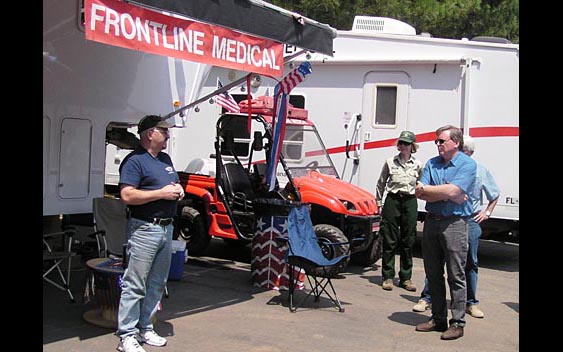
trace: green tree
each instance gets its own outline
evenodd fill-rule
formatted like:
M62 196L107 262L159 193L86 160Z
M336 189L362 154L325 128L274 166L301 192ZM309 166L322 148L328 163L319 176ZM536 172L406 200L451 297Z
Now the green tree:
M476 36L491 36L507 38L515 43L519 43L519 0L354 0L272 0L273 4L298 13L322 23L326 23L337 29L344 30L350 30L355 16L359 15L388 17L403 21L415 27L418 33L426 31L435 37L450 38L472 38Z

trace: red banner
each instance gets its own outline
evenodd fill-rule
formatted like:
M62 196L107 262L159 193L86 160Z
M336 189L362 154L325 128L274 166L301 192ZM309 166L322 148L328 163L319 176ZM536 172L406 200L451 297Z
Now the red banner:
M115 0L85 0L85 17L86 39L121 47L145 52L223 67L274 76L281 76L283 72L283 44L271 40L259 38L241 33L219 26L177 18Z

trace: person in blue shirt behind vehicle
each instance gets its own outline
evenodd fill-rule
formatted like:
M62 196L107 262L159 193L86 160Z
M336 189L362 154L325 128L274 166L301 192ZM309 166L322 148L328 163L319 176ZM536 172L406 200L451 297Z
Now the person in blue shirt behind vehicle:
M482 232L480 224L485 220L489 219L499 199L500 194L499 189L494 179L486 167L477 162L477 172L474 189L469 194L473 209L473 214L468 223L468 241L469 245L468 250L467 262L465 270L467 281L467 302L466 313L476 318L484 318L484 314L478 305L479 301L476 296L478 276L478 257L477 255L479 242ZM418 303L413 307L413 311L422 312L430 308L431 302L431 298L427 281L425 278L425 285ZM475 144L472 137L468 136L463 136L464 142L462 151L468 156L472 156L475 150ZM483 210L483 193L489 202Z
M468 219L473 215L472 206L468 196L474 186L477 169L476 162L461 151L463 146L463 137L461 129L450 124L437 129L435 142L439 155L430 159L425 165L420 182L416 186L415 195L425 201L426 218L424 222L422 242L422 250L425 271L432 299L432 315L429 321L417 325L415 330L421 332L442 331L441 339L446 340L458 339L464 335L466 303L466 280L465 271L468 247ZM447 279L451 297L450 307L452 315L448 325L448 316L444 275L444 264L447 271Z
M127 267L124 273L118 313L118 327L116 334L120 339L117 350L123 352L146 352L138 342L154 346L164 346L168 341L155 332L152 321L162 297L168 277L172 254L172 245L173 219L176 213L177 201L184 197L184 192L179 182L179 177L168 154L163 152L169 139L169 128L174 126L154 115L147 115L138 123L138 132L140 136L140 146L126 156L120 167L120 193L122 201L128 206L127 241Z

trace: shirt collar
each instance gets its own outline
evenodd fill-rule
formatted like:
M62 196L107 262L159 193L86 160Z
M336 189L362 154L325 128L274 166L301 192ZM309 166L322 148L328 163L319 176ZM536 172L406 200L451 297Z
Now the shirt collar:
M440 158L441 162L446 165L450 164L453 166L455 166L461 154L463 154L463 152L462 152L458 150L458 151L450 161L447 164L445 160L441 155Z
M400 153L394 156L395 161L396 159L399 163L403 160L400 157ZM414 159L412 155L411 153L411 155L407 161L405 162L408 163L414 163Z

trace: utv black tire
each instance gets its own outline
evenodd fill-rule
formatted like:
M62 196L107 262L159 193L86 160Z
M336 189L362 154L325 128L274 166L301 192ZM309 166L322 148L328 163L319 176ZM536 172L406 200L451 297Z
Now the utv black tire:
M374 264L381 258L382 254L382 237L378 232L374 240L370 246L366 250L359 252L354 253L351 257L351 263L357 265L364 267L372 266Z
M326 224L318 224L314 226L314 230L318 241L321 248L324 256L328 259L332 259L340 256L349 253L350 249L350 244L348 243L341 245L328 245L325 243L340 243L349 242L348 238L344 234L340 229L334 226ZM339 271L341 271L347 266L349 259L345 260Z
M178 239L186 242L186 246L188 250L188 255L199 255L203 253L209 244L211 238L207 233L204 220L200 212L194 208L186 206L182 208L182 209L179 221L179 234Z

